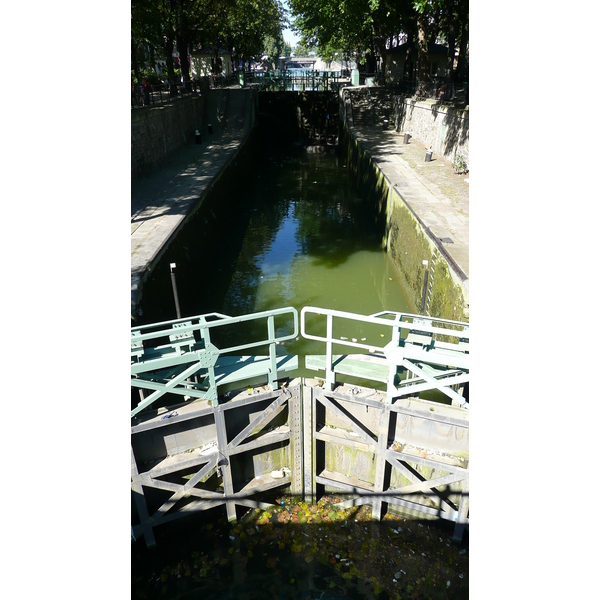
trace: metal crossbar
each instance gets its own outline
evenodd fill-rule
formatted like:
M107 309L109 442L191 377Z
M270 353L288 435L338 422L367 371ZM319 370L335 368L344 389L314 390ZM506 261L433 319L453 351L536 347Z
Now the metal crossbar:
M304 338L326 343L325 366L318 357L306 356L306 367L314 369L324 369L326 373L326 389L332 391L338 373L348 373L348 364L358 361L357 354L333 355L334 344L368 351L372 356L369 361L361 359L361 378L381 381L381 365L387 365L387 401L391 402L395 398L414 395L423 391L436 389L450 398L456 404L468 408L468 404L457 390L469 381L469 324L463 322L398 312L386 311L367 316L343 311L313 307L304 307L301 312L301 334ZM356 337L351 339L334 334L334 322L349 321L357 326L367 324L378 325L389 329L389 336L383 335L384 340L392 338L384 344L364 343ZM307 332L306 316L311 314L326 319L326 336Z

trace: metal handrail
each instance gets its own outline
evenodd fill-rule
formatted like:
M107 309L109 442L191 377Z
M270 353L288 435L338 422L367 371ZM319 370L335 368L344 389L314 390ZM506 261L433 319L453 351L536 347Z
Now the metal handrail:
M301 309L301 334L304 338L326 343L325 367L326 375L326 389L333 390L336 375L334 365L333 344L367 350L380 356L389 367L387 386L387 401L391 402L392 398L411 394L418 390L438 389L459 405L468 408L468 403L451 386L463 385L469 381L469 355L468 351L469 325L463 322L407 313L384 311L367 316L333 309L326 309L308 306ZM333 335L333 317L363 323L367 323L391 328L391 341L382 346L375 344L366 344ZM306 314L315 314L326 318L326 336L311 334L306 331ZM395 380L397 366L412 374L412 386L404 384L396 388ZM443 382L438 379L441 374L433 375L424 370L422 364L428 364L437 368L441 366L447 370L443 374ZM434 339L434 335L438 337L459 338L459 343ZM402 331L408 331L406 335L402 337Z
M167 393L172 393L192 397L200 397L218 404L217 382L215 368L220 355L268 345L267 370L260 373L267 375L269 384L275 389L278 376L278 360L275 345L298 337L298 312L293 306L236 317L213 313L131 328L131 386L142 389L146 388L154 390L146 399L141 391L141 402L131 412L132 418ZM219 348L211 342L210 331L215 328L245 322L254 321L267 318L267 338L258 341ZM294 328L293 333L277 336L275 328L275 317L288 314L293 316ZM165 382L149 381L142 376L161 369L169 369L175 367L179 371ZM193 381L201 371L204 382L208 384L208 389L204 392L196 390ZM159 341L159 345L144 347L144 342ZM169 341L160 346L160 340ZM198 332L200 340L194 333Z
M281 336L276 336L274 330L268 333L267 339L240 345L216 349L221 353L228 353L262 346L281 343L298 337L298 311L292 307L282 308L234 317L215 312L197 316L177 319L131 328L132 342L140 342L198 331L204 339L203 334L213 328L244 322L267 318L268 321L278 315L289 314L293 315L294 330L292 334ZM173 327L181 324L187 324L180 327ZM214 321L207 320L214 317Z
M384 351L386 346L380 346L373 344L364 344L347 340L341 338L325 337L306 333L305 315L309 313L325 316L329 319L335 317L371 324L386 326L397 329L406 329L412 332L425 332L433 334L469 339L469 324L463 322L414 314L389 311L384 311L367 316L333 309L326 309L308 306L301 309L301 335L308 339L329 343L334 343L367 350L371 352ZM436 326L432 323L437 323L460 327L460 330L453 330ZM407 319L417 320L416 324L407 321ZM394 319L383 318L384 315L390 315Z

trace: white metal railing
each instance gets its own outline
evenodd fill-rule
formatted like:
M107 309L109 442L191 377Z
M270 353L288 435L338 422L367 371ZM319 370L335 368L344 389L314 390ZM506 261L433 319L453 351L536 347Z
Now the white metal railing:
M298 337L298 312L293 306L241 316L232 317L218 313L212 313L135 327L131 329L131 364L132 386L142 389L155 389L151 395L143 399L131 413L132 417L166 393L173 393L204 398L217 401L217 389L214 369L220 355L268 346L268 374L269 384L273 386L277 377L277 363L276 346L281 343ZM216 347L211 340L211 330L240 323L258 321L266 318L266 337L257 341ZM142 373L187 365L191 365L179 372L166 383L153 382L139 377ZM275 317L291 315L293 322L293 332L285 335L276 335ZM197 374L201 370L205 372L205 379L209 391L200 391L185 383Z
M366 350L379 356L388 366L388 401L395 397L405 396L436 388L451 398L454 403L467 408L468 404L458 392L458 388L469 381L469 324L463 322L398 312L386 311L367 316L343 311L308 306L301 309L301 334L304 338L326 343L326 386L330 391L335 382L336 370L333 353L333 344ZM358 341L358 337L350 339L344 336L334 336L334 320L383 326L390 329L389 341L383 345ZM306 317L311 314L326 318L326 336L307 332ZM407 378L396 386L397 367L407 370Z

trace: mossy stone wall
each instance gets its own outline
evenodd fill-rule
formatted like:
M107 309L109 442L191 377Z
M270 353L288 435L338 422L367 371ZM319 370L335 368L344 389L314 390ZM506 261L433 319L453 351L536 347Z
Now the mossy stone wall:
M383 231L382 243L399 275L413 312L420 312L425 271L422 260L428 260L430 266L435 263L435 271L431 292L431 300L427 314L440 318L464 321L466 305L463 291L458 280L453 277L450 267L412 212L367 153L359 144L345 125L341 123L340 132L340 150L345 157L349 171L355 179L358 190L366 201L371 203L375 210Z

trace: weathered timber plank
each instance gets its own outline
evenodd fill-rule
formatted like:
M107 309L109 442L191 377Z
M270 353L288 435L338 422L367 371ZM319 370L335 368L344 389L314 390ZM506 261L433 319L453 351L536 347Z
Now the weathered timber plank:
M321 394L316 397L317 401L322 403L325 407L331 410L340 417L348 422L352 430L364 440L368 445L376 445L377 441L355 417L336 402L334 398L328 398L328 394Z
M194 487L202 478L215 468L217 460L215 455L210 462L201 469L188 481L183 485L179 486L179 489L165 502L156 511L153 516L155 515L159 516L169 511L174 505L177 502L186 494L189 489Z
M142 479L155 478L177 471L190 468L214 460L216 452L216 447L215 451L207 454L201 454L194 452L187 452L180 454L172 455L152 462L153 466L148 470L139 474Z
M417 503L405 500L392 496L385 496L385 502L398 506L411 509L423 513L438 517L442 519L450 520L454 520L455 511L450 510L446 511Z
M420 482L411 484L397 488L390 488L386 491L396 495L403 495L424 492L440 486L458 482L464 479L463 475L455 473L433 479L425 479Z
M314 438L318 440L335 444L341 444L347 446L366 452L375 452L377 448L375 443L368 444L355 438L350 437L350 432L336 428L325 426L314 433Z
M238 408L238 407L280 397L279 396L282 391L278 390L273 391L271 390L263 393L252 394L243 396L248 392L243 391L235 397L223 403L219 404L221 410L225 411Z
M193 487L187 490L186 494L197 497L201 499L224 499L223 493L207 490L205 490ZM181 485L156 479L151 479L148 481L143 481L144 486L174 492L178 491Z
M275 479L270 476L270 474L266 474L255 478L242 487L239 491L234 493L231 497L236 498L237 503L237 498L250 495L284 486L290 485L291 481L291 475L287 475L282 478Z
M290 439L290 432L288 430L283 432L279 431L275 432L269 432L264 434L259 438L251 442L239 444L235 447L229 450L230 455L234 455L251 450L262 447L286 441Z
M404 465L400 461L394 460L389 462L395 467L408 479L417 485L421 485L422 483L428 481L421 474ZM431 488L432 492L437 496L437 499L432 498L433 501L438 502L441 508L439 510L444 510L449 513L454 513L457 509L445 499L435 488ZM460 477L459 481L464 479L464 475L457 475ZM405 495L408 492L404 491ZM453 472L452 475L456 475Z
M350 477L340 473L324 469L316 478L318 483L329 485L352 492L366 491L370 492L374 492L374 484L359 479L355 477Z
M283 405L292 395L288 392L284 391L270 405L255 418L240 432L234 438L228 445L228 451L230 452L252 432L258 428L261 428L275 417L285 408Z
M145 413L133 419L140 420L144 417L143 421L131 427L131 433L135 434L161 427L167 426L185 421L210 415L214 412L213 407L209 406L207 401L201 400L195 400L189 403L172 406L167 409L163 408L152 412ZM162 419L165 415L176 411L178 414L170 417L167 419Z
M362 406L366 406L380 410L384 409L385 404L384 404L383 400L380 400L364 396L362 396L360 392L356 394L348 394L338 387L335 391L327 392L328 396L336 399ZM382 395L382 398L385 398L385 392L374 390Z
M464 477L468 476L468 469L463 468L458 466L449 464L445 462L437 461L419 456L404 452L388 449L385 453L385 459L392 463L400 461L410 462L435 468L440 470L444 470L451 473L461 473Z
M426 419L450 425L461 426L459 427L469 428L469 413L465 411L456 409L452 407L437 403L424 400L418 400L418 404L428 406L429 410L410 408L410 404L415 404L409 399L395 399L393 403L389 405L391 411L397 412L409 416L413 416L422 419ZM456 417L441 413L444 411L451 411L456 414Z

